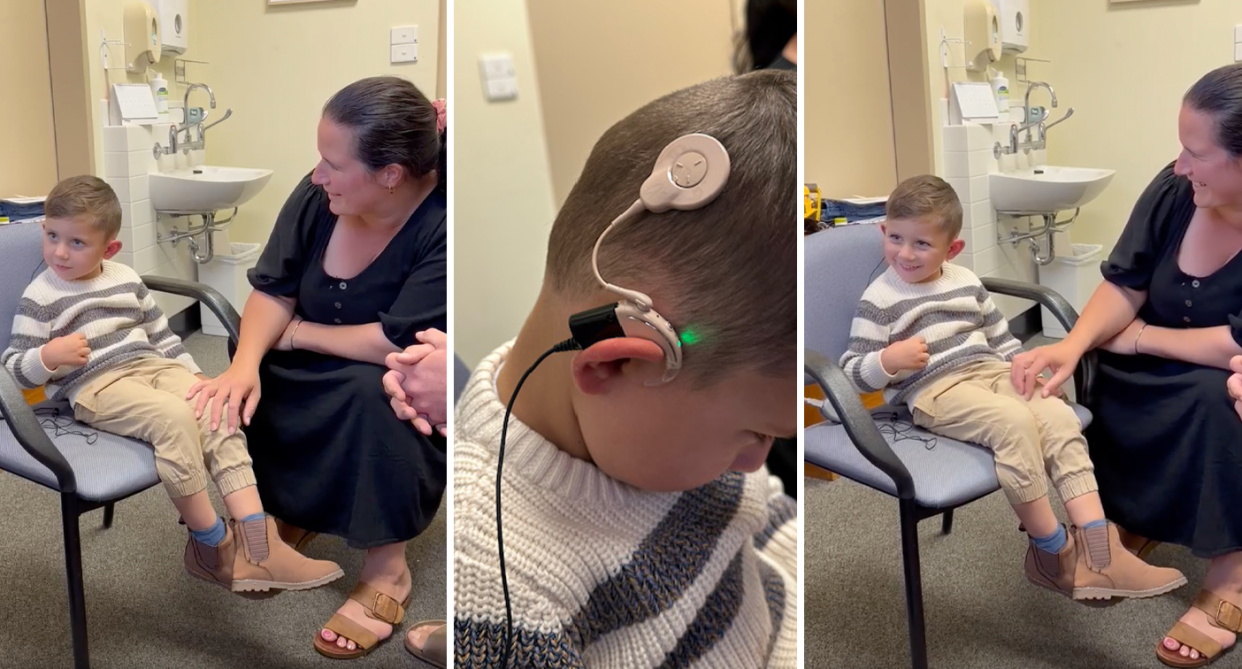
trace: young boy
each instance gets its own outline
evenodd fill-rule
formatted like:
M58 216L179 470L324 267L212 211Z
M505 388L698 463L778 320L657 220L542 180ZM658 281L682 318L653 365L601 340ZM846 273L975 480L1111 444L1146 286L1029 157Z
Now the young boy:
M185 395L198 378L204 378L138 275L130 267L109 260L120 250L121 209L115 194L105 182L89 175L69 178L55 186L45 201L43 259L47 267L25 290L15 318L10 345L0 360L19 383L27 389L45 385L49 399L68 399L78 420L95 428L148 442L154 447L157 473L190 532L184 555L185 567L191 575L237 592L310 589L340 578L344 572L333 562L307 559L279 540L273 519L264 514L243 435L210 430L208 415L196 420ZM227 526L213 508L205 488L209 475L217 485L232 518Z
M542 290L517 339L500 347L480 364L458 402L454 432L455 666L498 666L505 654L506 613L497 548L495 476L505 408L520 377L547 349L570 336L569 316L618 299L599 287L592 270L592 248L609 223L633 204L664 146L680 136L702 132L720 141L732 162L727 182L717 199L700 209L643 214L616 227L599 249L600 274L614 284L646 293L682 336L685 363L675 379L660 384L666 361L660 346L645 338L622 336L594 343L583 350L549 357L525 380L508 424L502 480L503 538L513 620L510 666L644 667L795 667L797 660L796 508L763 466L774 437L794 435L797 417L797 347L796 78L788 72L761 72L703 83L656 100L617 123L600 138L552 227Z
M865 290L851 329L850 346L840 363L861 392L883 391L889 405L908 405L916 425L934 433L993 449L998 480L1029 537L1024 574L1033 583L1079 600L1105 600L1116 597L1150 597L1169 592L1187 582L1178 570L1150 566L1122 547L1116 526L1106 521L1079 421L1069 404L1057 397L1025 399L1010 383L1011 361L1022 348L979 280L970 270L946 262L961 253L962 206L950 185L935 176L919 176L901 183L888 199L886 223L881 226L888 269ZM1069 532L1058 522L1047 497L1050 478L1073 525Z

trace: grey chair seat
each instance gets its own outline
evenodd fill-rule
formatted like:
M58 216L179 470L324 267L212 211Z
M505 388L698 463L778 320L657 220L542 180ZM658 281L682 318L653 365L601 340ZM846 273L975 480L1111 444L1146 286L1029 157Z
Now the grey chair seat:
M45 431L71 467L76 478L78 496L87 501L103 501L123 498L159 484L152 447L144 442L101 431L72 420L73 414L67 402L49 402L33 406L44 427ZM53 473L32 457L18 442L5 422L0 421L0 470L5 470L54 489L58 486ZM51 408L60 412L54 421L62 427L49 430L52 419ZM96 434L94 443L88 443L87 437L72 433Z
M921 506L933 509L952 508L999 490L992 453L987 448L932 434L911 424L908 410L881 406L871 413L885 417L875 420L884 438L912 476L916 490L915 501ZM818 466L896 497L897 491L891 479L864 457L850 439L843 425L825 422L808 428L805 433L805 459ZM1091 423L1091 414L1086 408L1076 404L1071 404L1084 429ZM895 423L887 417L896 414L897 433L884 427Z

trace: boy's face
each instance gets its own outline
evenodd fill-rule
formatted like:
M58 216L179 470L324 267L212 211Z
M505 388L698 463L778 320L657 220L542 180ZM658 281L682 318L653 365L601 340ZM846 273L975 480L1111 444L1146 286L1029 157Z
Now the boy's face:
M940 278L942 264L959 254L964 247L964 240L951 238L942 228L938 216L925 216L920 218L902 219L890 219L880 226L885 238L884 251L886 261L896 272L901 279L908 283L920 283Z
M573 405L590 459L606 474L643 490L666 492L690 490L710 482L730 470L753 473L764 464L775 437L794 436L797 426L797 387L792 374L776 378L753 372L737 372L703 388L696 388L684 374L666 384L649 386L645 382L661 377L663 362L632 359L616 367L578 372L597 376L584 382L580 378ZM610 377L601 382L598 375Z
M60 279L70 281L92 279L101 273L103 260L112 258L121 249L121 241L109 238L96 224L92 217L83 215L71 218L47 218L43 223L43 261Z

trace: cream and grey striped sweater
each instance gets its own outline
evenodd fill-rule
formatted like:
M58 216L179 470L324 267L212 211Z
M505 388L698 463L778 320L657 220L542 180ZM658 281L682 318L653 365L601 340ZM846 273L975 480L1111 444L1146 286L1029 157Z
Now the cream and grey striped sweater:
M9 346L0 357L0 361L23 387L34 388L45 385L45 393L51 399L73 399L86 382L104 370L124 361L147 356L158 356L179 360L194 374L201 371L183 346L180 338L171 331L167 320L137 273L127 265L105 260L100 275L90 280L64 281L49 268L33 280L23 293L13 324ZM85 334L91 352L85 366L62 366L55 370L45 369L40 354L41 348L53 339L75 333Z
M511 416L506 447L502 492L506 562L514 619L511 667L641 669L660 667L738 669L791 668L797 665L797 506L765 469L753 474L728 473L703 487L680 493L645 492L612 479L590 463L572 457ZM505 628L505 608L499 568L495 516L495 466L505 407L495 390L495 377L511 347L507 344L480 363L457 404L454 451L454 532L455 664L459 667L499 667Z
M886 402L894 406L911 403L920 391L948 372L970 362L987 359L1010 361L1021 349L1021 343L1009 332L1007 323L976 275L966 268L946 263L941 276L936 280L919 284L906 283L890 268L864 291L851 327L849 346L840 363L844 371L860 391L871 392L883 389ZM888 345L920 335L926 340L930 360L924 369L890 374L881 365L880 354Z

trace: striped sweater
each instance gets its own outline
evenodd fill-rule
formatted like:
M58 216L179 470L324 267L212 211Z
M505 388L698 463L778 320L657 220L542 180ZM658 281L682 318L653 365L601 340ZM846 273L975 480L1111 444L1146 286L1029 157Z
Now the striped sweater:
M987 359L1009 361L1021 350L1021 343L1009 332L1007 323L978 278L968 269L947 262L939 279L914 285L903 281L891 268L873 282L863 294L851 327L849 346L840 363L845 373L861 392L873 392L883 389L885 400L891 405L911 404L919 391L947 373L968 363ZM926 341L930 358L925 368L917 371L905 370L890 375L881 364L880 354L887 345L921 335Z
M64 281L49 268L33 280L23 293L14 319L9 347L0 356L0 361L24 388L44 386L48 399L68 399L71 403L85 383L103 371L121 362L148 356L160 356L178 360L194 373L201 372L178 338L170 329L168 321L137 273L126 265L104 260L100 276L84 281ZM64 365L55 370L46 370L40 355L42 347L53 339L79 332L87 338L90 351L87 364L81 367Z
M639 490L609 477L590 464L569 455L511 416L505 455L503 497L505 553L514 622L511 667L644 669L658 667L728 668L793 667L797 665L797 507L765 469L753 474L728 473L708 485L684 493L655 493ZM494 380L511 346L507 344L480 363L457 405L454 452L454 527L455 667L499 667L505 630L505 608L497 550L495 511L495 468L504 410Z

